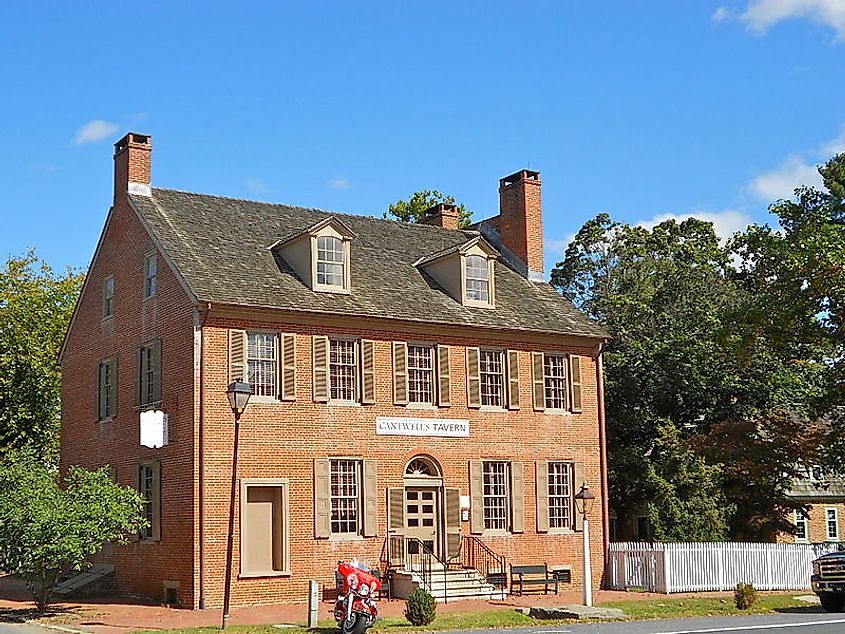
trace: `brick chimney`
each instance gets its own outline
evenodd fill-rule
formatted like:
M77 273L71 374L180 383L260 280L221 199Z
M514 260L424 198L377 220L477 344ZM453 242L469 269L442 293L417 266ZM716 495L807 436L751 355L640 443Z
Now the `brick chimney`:
M419 221L420 224L424 224L436 226L448 229L458 229L460 219L457 205L444 203L439 203L424 211Z
M541 188L540 173L536 171L522 170L500 180L499 194L500 198L500 215L497 222L502 245L527 266L527 278L534 281L543 281L545 277L543 262L543 242Z
M114 191L115 201L127 193L151 196L151 151L152 141L150 136L131 132L115 144L114 164Z

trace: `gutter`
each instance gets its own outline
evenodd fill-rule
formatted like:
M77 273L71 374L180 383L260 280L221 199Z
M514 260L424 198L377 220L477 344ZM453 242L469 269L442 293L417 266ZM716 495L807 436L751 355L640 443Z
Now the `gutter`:
M204 328L211 311L212 305L209 301L206 305L205 313L200 324L200 342L199 361L200 365L199 378L199 410L198 433L198 473L199 521L199 609L207 609L207 604L205 593L205 537L204 472L204 416L205 410L204 401Z

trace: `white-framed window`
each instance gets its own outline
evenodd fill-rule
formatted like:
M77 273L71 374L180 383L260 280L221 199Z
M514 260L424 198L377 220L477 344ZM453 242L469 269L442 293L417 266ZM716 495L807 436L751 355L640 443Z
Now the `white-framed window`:
M838 509L835 507L825 507L826 531L826 536L828 541L839 541L839 528Z
M113 316L114 312L114 300L115 282L113 276L108 276L103 280L102 299L102 314L103 320Z
M549 528L572 528L572 506L573 500L571 482L572 464L567 462L554 461L548 463L548 494Z
M504 369L503 352L499 350L491 350L481 349L479 359L479 371L481 406L503 407L505 403L504 398Z
M489 263L486 257L475 255L470 255L465 258L465 285L466 290L465 299L471 301L483 303L489 303Z
M565 410L568 406L567 399L569 388L567 374L568 359L567 355L548 354L544 354L544 383L545 405L547 409Z
M155 253L152 253L145 256L144 263L144 299L155 296L157 289L157 262Z
M142 407L156 403L161 400L161 371L160 342L156 340L141 347L138 352L138 393L137 404Z
M353 340L339 339L330 339L329 343L330 355L329 369L330 379L330 398L334 401L340 401L353 402L357 401L357 376L358 362L357 358L358 342Z
M139 492L143 500L142 515L147 522L147 526L141 529L138 536L142 539L150 539L153 537L154 513L154 506L153 501L155 492L154 481L154 472L153 465L149 464L143 464L139 466L139 474L138 478L139 486Z
M361 527L361 461L357 459L331 459L330 464L330 506L331 516L330 525L332 534L359 534Z
M116 413L116 401L115 397L116 387L116 364L114 359L103 360L99 365L98 374L98 421L108 420L114 417Z
M434 347L427 345L421 345L407 344L407 353L408 393L408 402L415 403L434 404Z
M278 366L277 353L277 337L274 333L247 332L247 366L248 382L252 387L254 395L275 397L277 393L277 379L276 375Z
M819 465L812 465L807 468L807 472L809 479L813 482L819 482L823 480L824 474L822 467Z
M483 514L485 530L508 530L508 526L510 513L509 508L509 464L504 461L484 461L482 469L483 485Z
M317 285L345 288L345 272L344 241L334 236L317 236L317 257L316 261L317 269Z
M801 509L796 509L794 512L795 540L798 542L809 542L809 529L808 518L805 512Z

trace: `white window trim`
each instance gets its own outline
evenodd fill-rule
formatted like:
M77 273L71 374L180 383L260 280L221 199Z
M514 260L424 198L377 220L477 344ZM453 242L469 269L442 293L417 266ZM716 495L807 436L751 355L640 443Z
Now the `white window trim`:
M245 478L240 480L240 547L239 578L274 577L291 576L290 531L289 478ZM244 524L245 508L249 487L276 487L281 489L282 519L283 526L282 547L283 570L257 571L243 571L244 562L243 555L246 551L246 532Z
M508 404L508 394L507 357L505 349L492 347L479 347L479 370L478 370L480 411L491 412L506 412ZM486 351L498 354L500 358L501 394L500 405L483 404L484 400L482 386L483 386L481 364L482 366L482 357Z
M278 403L279 385L280 378L278 373L279 365L279 358L280 350L278 333L275 331L256 329L251 329L246 331L245 369L248 381L249 367L249 334L273 335L274 344L274 361L276 366L275 371L275 375L274 395L259 395L253 394L250 398L250 404L255 403L261 404L264 403Z
M364 461L362 457L358 456L333 456L328 458L329 464L329 540L346 541L363 540L364 520ZM356 475L358 492L357 499L357 530L354 532L333 532L331 523L332 501L333 497L331 493L332 477L332 463L337 461L343 461L354 462L356 466Z
M411 409L437 409L439 382L439 369L437 366L437 355L436 344L424 342L406 342L406 364L408 395L408 402L406 406ZM410 347L426 348L429 350L431 381L431 401L411 401L410 364Z
M362 353L361 338L338 336L328 336L328 342L327 353L328 385L327 387L329 396L328 405L333 406L362 406L362 393L363 389L362 380L363 371L362 362ZM332 398L332 376L331 349L332 343L339 341L351 342L354 346L355 360L354 366L355 370L354 382L355 396L355 400L337 399Z
M482 520L483 528L482 535L487 536L500 536L512 534L513 492L511 478L511 461L504 459L486 459L482 461L482 480L481 484L482 510ZM484 479L486 466L492 463L502 464L505 466L504 470L505 492L505 528L488 528L485 513L487 496L484 495Z
M839 519L839 509L836 507L825 507L825 529L826 541L839 541L841 533ZM830 536L828 515L831 510L833 514L836 528L836 532L835 536Z
M548 534L570 534L574 532L574 527L575 513L577 513L574 502L574 462L565 460L547 460L548 465L546 485L548 490L551 484L550 480L552 475L551 468L552 463L562 464L566 466L569 488L568 504L569 506L569 516L568 520L569 524L567 527L552 527L552 519L551 490L548 491L548 503L549 523Z
M474 253L468 254L461 254L460 263L461 287L461 301L462 305L466 306L486 308L495 308L495 285L494 266L495 258ZM467 267L467 258L471 256L476 256L486 258L487 262L488 280L488 301L486 302L467 298L467 277L466 273Z
M311 289L318 292L341 294L351 294L350 254L351 250L351 239L338 235L328 227L311 236ZM341 241L343 252L343 287L338 286L318 283L317 271L318 257L318 249L317 245L319 237L333 237Z

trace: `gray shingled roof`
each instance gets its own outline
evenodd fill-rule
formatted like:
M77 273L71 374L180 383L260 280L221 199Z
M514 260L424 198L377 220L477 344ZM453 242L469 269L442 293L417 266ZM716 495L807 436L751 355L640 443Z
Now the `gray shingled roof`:
M130 199L198 300L206 302L363 316L384 317L436 323L536 331L606 337L604 331L548 285L527 280L500 261L495 262L496 308L464 307L444 292L432 279L412 265L420 258L453 248L478 235L475 231L458 231L354 215L154 188L151 197L130 195ZM351 246L351 295L312 292L285 262L266 248L281 238L302 231L333 215L357 234Z

